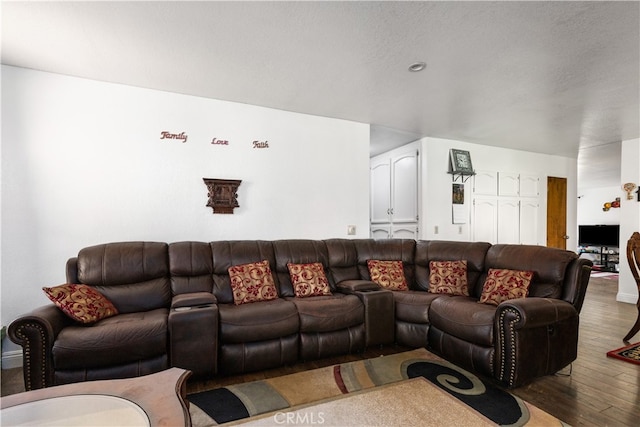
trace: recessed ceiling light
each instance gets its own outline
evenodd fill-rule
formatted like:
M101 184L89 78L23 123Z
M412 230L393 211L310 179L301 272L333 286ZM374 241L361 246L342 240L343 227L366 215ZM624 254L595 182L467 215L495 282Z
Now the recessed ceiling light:
M417 62L412 64L411 64L408 69L412 72L418 72L424 70L426 67L426 63L422 62Z

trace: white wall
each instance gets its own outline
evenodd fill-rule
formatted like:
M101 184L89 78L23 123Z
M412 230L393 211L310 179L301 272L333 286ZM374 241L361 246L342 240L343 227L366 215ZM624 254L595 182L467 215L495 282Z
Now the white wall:
M620 194L620 186L609 187L593 188L582 190L578 196L577 215L577 225L597 225L601 224L612 225L620 224L620 208L611 208L607 211L602 210L604 203L613 201L618 197L622 198Z
M40 288L65 282L64 262L85 246L112 241L135 240L177 241L192 240L369 237L369 125L245 105L94 81L11 67L2 65L2 122L1 321L4 326L21 314L48 302ZM202 177L243 180L238 192L239 206L233 215L213 215L207 204L207 192ZM187 133L187 143L160 139L160 132ZM269 149L253 149L253 140L268 141ZM230 141L228 146L209 144L213 137ZM347 225L356 225L357 235L347 237Z
M454 240L466 241L471 239L471 231L469 223L462 225L452 223L451 201L452 177L448 172L449 166L449 150L452 148L470 151L474 170L483 170L538 174L540 178L540 208L538 244L546 246L546 209L547 187L547 176L567 178L567 232L570 237L567 241L567 250L575 250L577 245L576 205L577 195L577 160L572 158L542 154L510 149L480 145L459 141L435 138L422 138L422 144L426 173L423 173L423 188L427 189L423 196L422 205L423 216L421 229L423 239ZM465 205L468 216L471 210L472 178L465 183ZM435 234L436 225L439 232Z
M638 299L638 290L626 259L626 243L630 236L636 231L640 232L640 201L638 203L635 192L633 200L627 200L625 191L620 187L617 192L621 198L620 219L620 246L621 244L619 286L616 300L635 304ZM621 164L621 187L623 183L631 182L640 186L640 139L622 141ZM634 319L629 319L629 329L633 324Z

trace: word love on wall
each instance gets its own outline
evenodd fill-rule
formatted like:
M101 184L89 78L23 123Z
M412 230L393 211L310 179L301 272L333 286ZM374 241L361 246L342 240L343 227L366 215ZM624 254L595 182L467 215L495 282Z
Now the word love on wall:
M209 144L216 145L222 145L227 146L229 145L229 141L228 140L224 140L218 139L215 137L211 140L211 143Z
M166 139L170 139L179 140L183 142L181 143L186 143L188 136L185 132L177 133L172 133L168 131L161 131L160 134L160 138L161 140Z

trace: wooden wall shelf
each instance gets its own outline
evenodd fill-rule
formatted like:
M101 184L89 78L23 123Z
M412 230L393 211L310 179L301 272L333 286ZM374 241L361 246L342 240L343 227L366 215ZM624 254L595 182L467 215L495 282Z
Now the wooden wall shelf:
M234 208L239 207L237 200L237 190L242 181L238 180L203 178L203 180L208 190L208 202L206 206L213 208L213 214L234 214Z

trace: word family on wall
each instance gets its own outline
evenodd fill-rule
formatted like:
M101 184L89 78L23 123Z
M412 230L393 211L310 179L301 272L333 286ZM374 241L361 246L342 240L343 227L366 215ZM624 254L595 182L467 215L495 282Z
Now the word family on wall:
M175 133L168 131L160 131L160 140L177 140L186 143L188 139L187 133L183 131L179 133ZM266 149L270 148L268 140L260 141L262 140L253 140L250 144L253 149ZM210 145L219 146L230 146L231 144L228 139L221 139L217 137L213 137L210 142Z
M181 140L183 144L187 141L188 137L188 135L184 132L178 133L180 134L172 133L167 131L163 131L159 134L161 134L160 139L172 139Z

